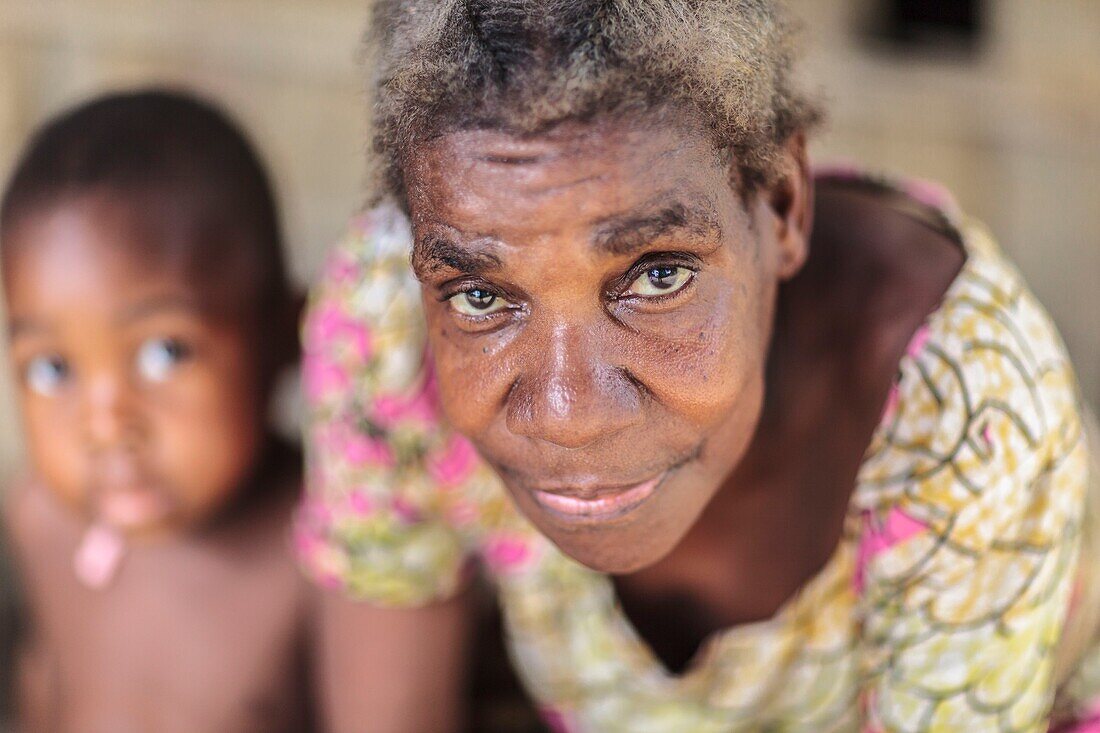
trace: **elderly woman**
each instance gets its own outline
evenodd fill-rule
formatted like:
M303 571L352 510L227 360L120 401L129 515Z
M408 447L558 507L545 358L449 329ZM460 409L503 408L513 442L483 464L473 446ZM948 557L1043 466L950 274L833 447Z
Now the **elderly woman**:
M811 174L804 143L819 113L792 85L790 25L769 0L389 0L376 3L369 36L377 204L330 259L306 325L306 387L312 404L310 493L298 530L299 549L318 581L340 589L325 600L321 663L334 730L445 731L460 726L471 567L481 568L499 597L514 665L553 729L567 731L1044 731L1056 725L1089 725L1096 586L1084 565L1088 463L1075 378L1055 328L986 232L934 187L868 177L853 171Z

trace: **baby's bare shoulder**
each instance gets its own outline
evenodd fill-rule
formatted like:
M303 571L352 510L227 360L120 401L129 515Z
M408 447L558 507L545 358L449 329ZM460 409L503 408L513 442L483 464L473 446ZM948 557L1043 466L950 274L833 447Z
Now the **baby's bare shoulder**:
M16 563L21 566L39 566L45 559L65 553L65 548L75 543L76 530L73 522L42 485L31 476L21 476L12 481L5 489L3 500L3 511L4 533L7 537Z
M297 600L305 588L305 581L299 570L292 547L292 529L294 517L301 490L301 473L291 467L284 472L271 476L266 484L258 488L260 495L231 523L225 526L219 543L226 555L238 568L250 568L250 574L262 580L267 593Z

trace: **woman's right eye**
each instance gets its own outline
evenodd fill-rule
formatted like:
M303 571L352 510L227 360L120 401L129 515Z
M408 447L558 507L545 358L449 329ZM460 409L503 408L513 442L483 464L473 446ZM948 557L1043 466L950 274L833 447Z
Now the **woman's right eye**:
M26 384L33 391L43 396L53 396L60 390L71 376L71 368L65 359L57 355L43 355L31 359L25 367L23 377Z

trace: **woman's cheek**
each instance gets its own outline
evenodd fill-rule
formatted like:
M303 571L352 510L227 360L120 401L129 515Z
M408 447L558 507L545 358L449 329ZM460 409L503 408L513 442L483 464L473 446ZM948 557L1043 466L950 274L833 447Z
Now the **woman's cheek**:
M679 313L648 317L636 324L636 336L622 343L622 351L634 376L666 407L700 425L715 423L725 418L737 403L745 387L762 368L762 361L757 355L761 338L754 311L740 307L736 289L726 287L711 293L703 293Z
M436 375L441 406L450 425L466 436L474 438L486 429L494 417L494 407L502 405L510 383L507 375L506 350L500 347L497 336L493 334L470 334L461 329L445 314L435 313L429 317L429 341Z

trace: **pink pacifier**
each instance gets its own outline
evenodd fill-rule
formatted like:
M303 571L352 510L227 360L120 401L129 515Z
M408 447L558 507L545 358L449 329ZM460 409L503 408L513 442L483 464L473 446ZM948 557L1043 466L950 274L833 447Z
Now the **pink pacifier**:
M118 531L101 524L92 524L85 532L73 558L73 566L77 579L87 587L96 590L100 590L108 586L117 574L125 553L125 540Z

